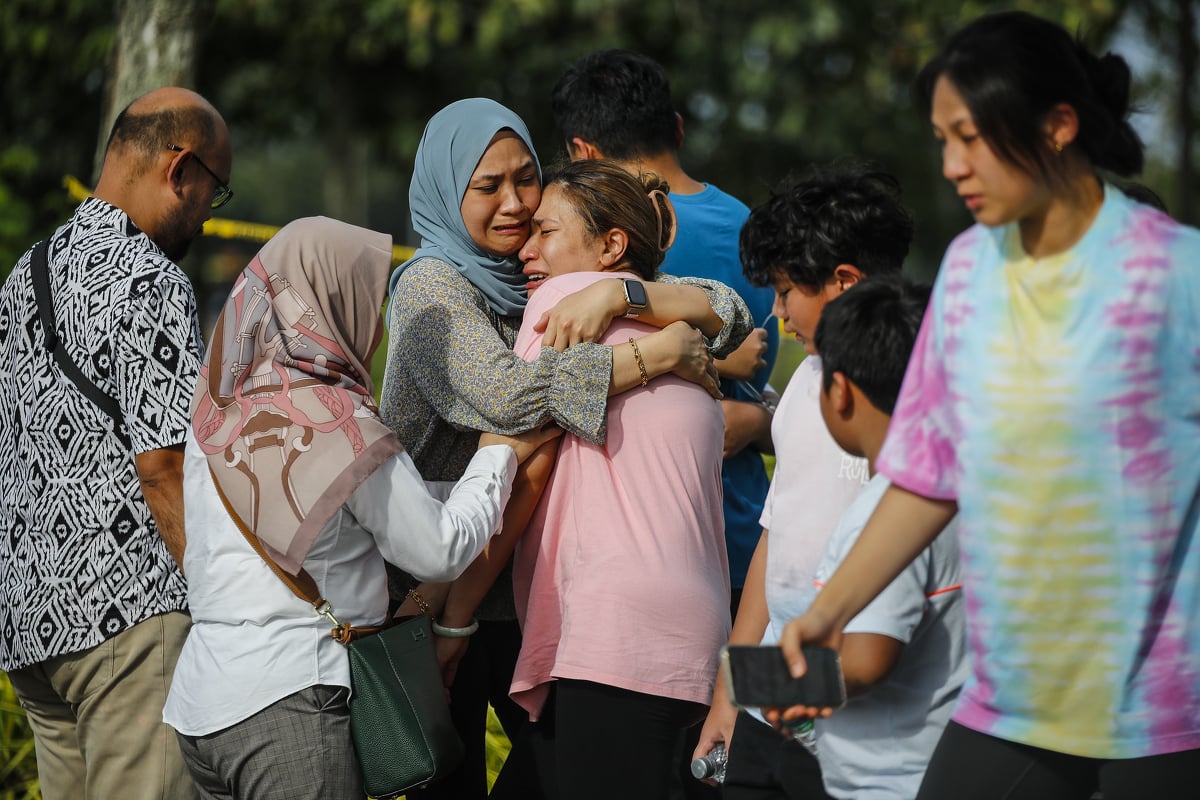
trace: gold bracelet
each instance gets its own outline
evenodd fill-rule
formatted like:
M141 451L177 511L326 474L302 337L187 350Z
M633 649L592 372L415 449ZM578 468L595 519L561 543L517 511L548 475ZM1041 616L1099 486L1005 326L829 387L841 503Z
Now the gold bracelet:
M413 600L422 614L431 615L431 607L427 600L418 592L416 588L410 588L407 592L406 597Z
M641 378L641 386L644 387L648 385L648 375L646 367L638 346L634 338L630 337L629 342L632 347Z

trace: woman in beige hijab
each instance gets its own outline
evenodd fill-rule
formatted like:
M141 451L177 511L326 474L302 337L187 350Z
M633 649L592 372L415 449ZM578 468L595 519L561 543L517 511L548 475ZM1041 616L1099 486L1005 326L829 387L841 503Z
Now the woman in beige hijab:
M179 660L163 717L175 729L202 798L340 798L364 796L348 726L349 668L345 648L329 636L330 625L273 574L239 528L251 533L282 570L309 573L340 619L358 625L381 625L387 614L386 560L426 579L452 580L477 556L498 526L518 462L551 434L536 433L515 438L484 434L471 465L443 503L432 497L403 447L378 416L368 365L382 335L380 316L391 260L391 237L326 218L308 218L286 225L258 254L239 277L217 323L193 401L193 420L185 455L185 519L189 540L184 561L194 624Z

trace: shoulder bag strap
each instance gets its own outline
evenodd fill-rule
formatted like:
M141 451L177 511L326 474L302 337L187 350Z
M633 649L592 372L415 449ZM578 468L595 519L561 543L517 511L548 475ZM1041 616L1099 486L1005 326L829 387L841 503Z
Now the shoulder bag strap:
M119 404L114 398L102 390L85 375L71 358L59 339L57 329L57 321L52 299L49 276L48 257L49 239L38 242L34 247L31 259L31 277L36 304L43 331L43 343L46 351L52 354L61 371L92 403L113 420L116 433L127 444L129 438L122 428L124 420Z
M214 487L228 515L251 546L281 581L298 597L311 605L317 614L326 616L334 625L330 635L345 645L356 638L378 632L382 627L362 626L357 627L345 622L339 622L333 615L333 608L322 596L314 580L308 572L302 568L295 576L282 569L266 551L257 537L243 522L233 509L210 468Z

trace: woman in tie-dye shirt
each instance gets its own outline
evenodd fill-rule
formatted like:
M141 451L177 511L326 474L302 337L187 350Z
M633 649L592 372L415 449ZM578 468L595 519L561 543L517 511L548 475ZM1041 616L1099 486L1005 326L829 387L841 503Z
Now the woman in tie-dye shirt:
M848 559L805 615L788 625L782 645L797 670L800 641L838 644L842 626L958 513L973 671L926 775L919 798L1088 798L1099 788L1105 799L1196 796L1200 779L1200 261L1200 233L1129 199L1099 176L1099 170L1129 176L1142 168L1142 145L1127 122L1130 70L1119 56L1095 57L1057 26L1023 13L985 16L969 25L923 71L918 83L943 152L943 171L979 224L957 237L946 254L878 467L894 483Z

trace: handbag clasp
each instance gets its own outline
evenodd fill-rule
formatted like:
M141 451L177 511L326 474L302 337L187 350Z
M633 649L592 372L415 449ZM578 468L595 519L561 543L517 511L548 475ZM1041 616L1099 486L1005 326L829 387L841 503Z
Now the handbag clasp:
M341 623L336 618L333 614L333 609L331 604L326 600L319 606L315 608L316 613L321 616L325 616L335 627L341 627Z

